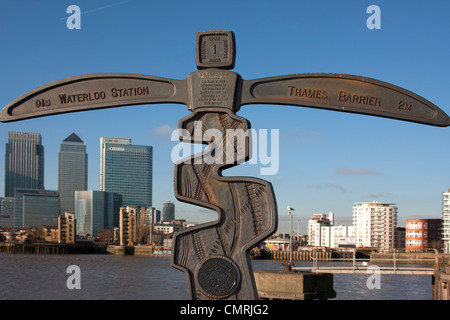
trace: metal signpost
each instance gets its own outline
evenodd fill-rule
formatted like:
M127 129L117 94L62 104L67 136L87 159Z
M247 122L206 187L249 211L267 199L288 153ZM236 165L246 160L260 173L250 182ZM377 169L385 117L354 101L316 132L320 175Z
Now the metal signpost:
M218 214L217 220L180 231L174 237L171 265L186 273L188 292L190 299L258 299L249 255L250 248L277 231L277 207L272 185L264 180L248 177L222 177L221 172L225 169L238 165L250 159L251 136L245 134L250 127L249 121L236 115L241 106L252 104L268 104L300 106L364 114L445 127L450 124L447 114L427 100L411 92L388 83L354 75L320 73L287 75L253 80L244 80L236 73L229 70L234 68L235 56L235 40L232 31L209 31L196 33L196 59L198 71L191 72L184 81L136 74L104 73L75 76L50 83L28 92L12 102L0 112L0 121L7 122L62 113L130 105L164 103L185 104L192 113L179 121L179 137L183 142L208 144L207 150L176 163L174 171L174 187L176 198L181 201L215 210ZM231 143L234 148L224 148Z

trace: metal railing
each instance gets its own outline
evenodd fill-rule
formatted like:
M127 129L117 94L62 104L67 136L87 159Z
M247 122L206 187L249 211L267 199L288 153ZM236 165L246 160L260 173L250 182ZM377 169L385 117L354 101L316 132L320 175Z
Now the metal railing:
M352 253L351 257L330 258L327 262L352 262L351 266L321 266L318 265L318 253L328 250L336 251L336 249L328 248L312 248L311 251L312 267L292 267L292 271L309 271L317 273L321 272L336 273L367 273L367 272L371 266L376 266L382 273L403 274L431 274L439 269L439 259L438 250L431 248L425 250L428 251L433 251L434 255L431 257L423 257L418 258L417 254L411 253L406 256L400 256L402 249L393 249L392 252L382 253L387 256L380 258L372 258L372 255L368 258L358 258L356 257L358 250L355 248L350 248L339 250L342 252L350 252ZM431 263L434 267L422 267L410 266L412 265L423 264L426 263ZM379 262L385 265L380 268L376 263ZM391 266L385 266L386 264L391 264ZM409 266L400 266L406 264Z

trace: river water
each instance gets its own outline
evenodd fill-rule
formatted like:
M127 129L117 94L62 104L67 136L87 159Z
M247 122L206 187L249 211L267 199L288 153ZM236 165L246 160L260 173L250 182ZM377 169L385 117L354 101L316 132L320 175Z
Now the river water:
M14 254L0 253L0 300L140 300L187 300L185 277L184 273L170 267L170 258L164 257L123 256L111 255L64 255ZM371 274L334 274L334 289L337 293L337 297L332 300L431 300L431 276L421 275L380 275L380 289L368 289L367 282ZM282 270L281 261L265 260L252 260L253 270ZM81 289L69 289L67 283L72 274L68 268L73 265L79 267ZM310 266L311 262L296 262L295 266Z

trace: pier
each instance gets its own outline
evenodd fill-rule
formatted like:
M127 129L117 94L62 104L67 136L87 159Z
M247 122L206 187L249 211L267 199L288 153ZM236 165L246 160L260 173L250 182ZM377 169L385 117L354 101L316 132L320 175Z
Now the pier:
M445 259L441 257L436 249L429 249L434 253L422 255L414 253L400 253L400 250L393 250L392 252L379 254L377 253L371 253L370 256L363 258L358 258L357 249L350 249L344 250L345 254L337 257L324 259L330 255L325 254L331 250L323 249L311 249L310 254L312 265L308 267L292 267L292 271L304 271L316 273L370 273L377 272L381 274L399 274L422 275L434 275L439 268L440 261ZM320 261L352 262L350 266L319 266L318 263ZM422 266L431 264L433 266Z
M341 250L322 248L310 248L306 250L289 252L290 251L255 252L255 257L279 260L284 260L284 271L274 271L254 272L260 298L265 299L290 299L295 300L324 299L335 298L333 287L333 275L345 273L350 274L367 274L416 275L430 275L432 286L432 300L450 300L450 255L439 254L436 249L429 249L423 253L408 253L398 249L383 253L371 252L359 252L354 247ZM312 261L310 266L295 267L295 261ZM335 264L328 262L341 262Z

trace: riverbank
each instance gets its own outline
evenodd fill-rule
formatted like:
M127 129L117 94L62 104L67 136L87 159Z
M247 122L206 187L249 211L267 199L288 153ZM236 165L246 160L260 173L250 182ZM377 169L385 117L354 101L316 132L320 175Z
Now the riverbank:
M139 245L130 247L111 245L102 245L91 242L78 242L74 244L38 243L22 243L0 242L0 252L14 254L103 254L170 257L172 252L168 248ZM353 260L353 251L315 250L302 250L290 252L288 251L270 251L257 249L251 252L251 259L273 260L314 261L345 261L349 262ZM356 260L365 260L372 263L393 263L394 259L396 263L407 263L413 261L417 264L429 264L450 265L450 255L446 254L429 252L425 253L415 253L399 252L394 255L391 253L380 253L360 250L356 252Z
M125 255L148 256L171 256L171 250L165 250L159 247L145 246L117 246L109 245L106 249L108 253L118 255Z
M0 244L0 252L14 254L107 254L107 247L89 242L84 242L73 244L40 243L27 243L23 244L19 243L12 243L4 242Z
M39 243L16 243L4 242L0 244L0 253L19 254L106 254L125 255L148 256L152 256L156 255L161 256L170 256L170 251L165 250L161 247L141 246L131 246L133 247L110 245L102 245L90 242L78 242L74 244Z

